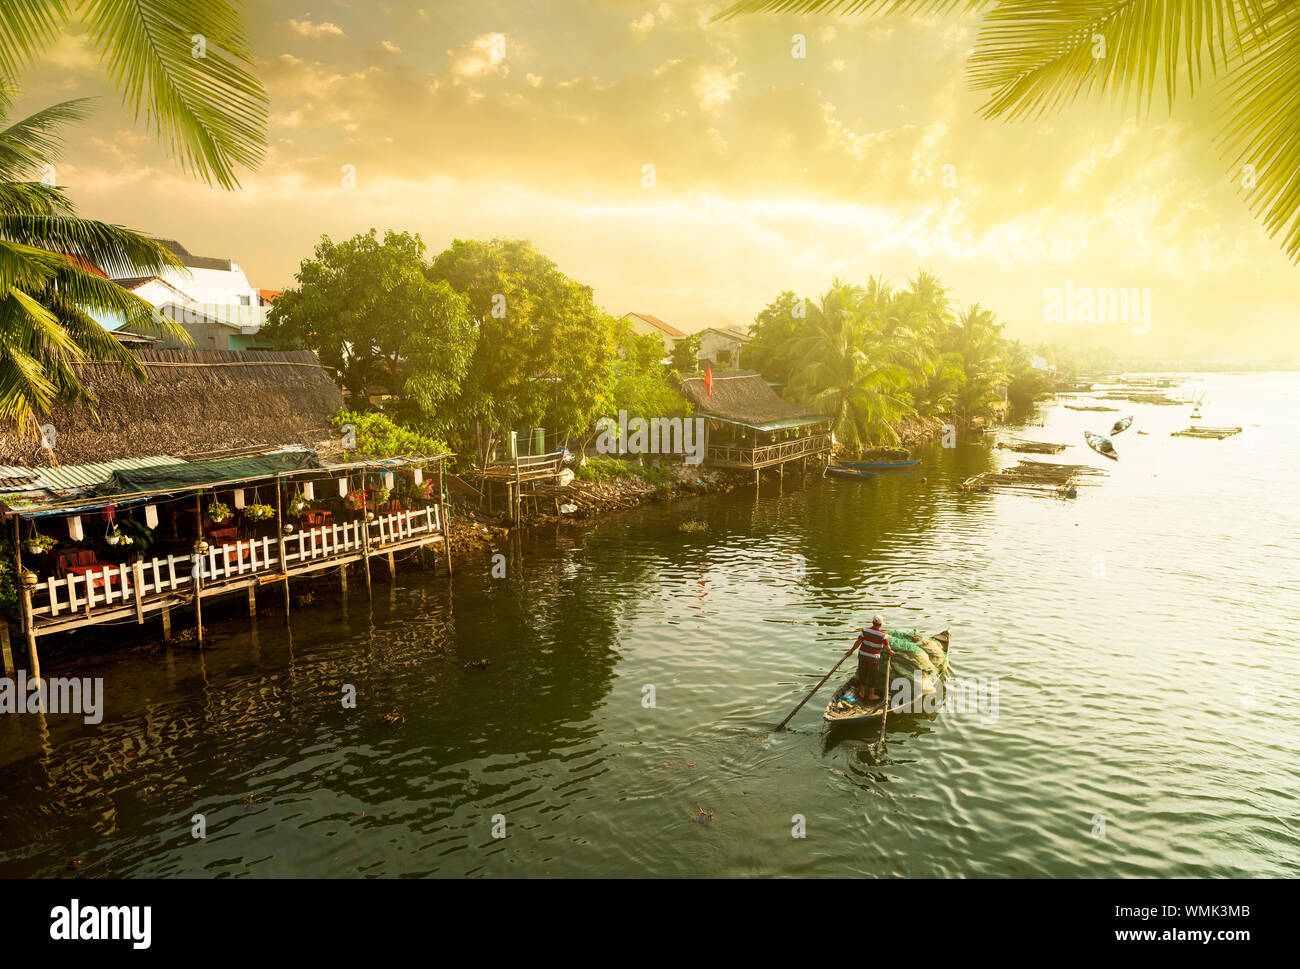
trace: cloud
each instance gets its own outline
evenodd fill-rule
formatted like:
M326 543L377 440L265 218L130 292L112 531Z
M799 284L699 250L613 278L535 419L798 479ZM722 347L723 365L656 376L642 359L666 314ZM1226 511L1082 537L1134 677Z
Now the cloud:
M386 51L396 54L401 52L401 48L397 45L387 40L382 41L382 45Z
M449 59L449 70L455 81L465 80L482 77L492 73L508 74L508 67L503 66L506 58L507 48L507 38L501 33L481 34L471 42L456 49L447 51Z
M344 36L344 31L332 22L324 22L320 24L314 24L309 20L303 20L289 19L289 26L296 32L304 36L312 37L335 36Z

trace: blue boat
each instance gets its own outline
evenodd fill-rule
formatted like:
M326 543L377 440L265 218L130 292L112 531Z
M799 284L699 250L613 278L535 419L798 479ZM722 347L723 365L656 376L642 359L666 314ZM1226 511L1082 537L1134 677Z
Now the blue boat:
M911 467L919 465L920 459L886 462L863 462L841 461L840 465L849 468L877 470L890 470Z
M851 467L836 465L829 465L826 469L826 473L840 477L861 480L868 480L875 477L875 473Z

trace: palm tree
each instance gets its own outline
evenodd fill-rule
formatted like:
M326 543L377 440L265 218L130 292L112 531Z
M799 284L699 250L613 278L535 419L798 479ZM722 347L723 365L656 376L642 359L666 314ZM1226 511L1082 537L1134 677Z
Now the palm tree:
M96 312L119 317L138 332L185 337L183 328L171 321L154 318L150 305L95 270L122 275L159 272L180 264L174 255L155 241L115 225L77 218L64 190L30 178L54 157L60 126L85 116L85 100L60 103L0 129L0 423L27 435L35 432L37 414L46 413L55 399L78 401L93 408L96 403L78 379L73 365L84 360L110 362L123 374L143 380L146 373L136 357L91 315ZM0 88L0 125L6 119L13 93Z
M958 412L968 417L990 413L1002 400L998 387L1005 379L1003 368L1004 341L1001 335L1002 327L992 312L975 303L958 314L955 326L951 330L948 348L960 359L965 380L956 398Z
M1189 97L1214 80L1226 121L1218 141L1251 207L1294 262L1300 260L1300 112L1287 109L1300 97L1300 7L1288 0L913 0L739 0L717 16L721 19L752 12L851 13L883 12L928 13L982 11L984 16L966 71L971 87L989 94L981 112L985 117L1015 119L1040 115L1069 105L1081 95L1099 94L1149 108L1154 97L1163 96L1171 113L1184 88Z
M796 344L798 362L794 377L794 389L811 409L832 418L836 438L851 449L879 441L894 443L899 439L890 423L909 412L903 389L907 378L902 368L889 360L885 345L863 311L863 290L835 280L819 302L808 305L807 335Z
M252 63L247 29L240 11L225 0L8 0L0 5L0 78L12 84L23 68L38 60L62 30L76 22L85 27L85 36L103 58L108 75L122 93L124 104L154 132L166 150L201 179L228 189L238 186L235 166L255 167L264 152L268 98L262 86L243 66Z

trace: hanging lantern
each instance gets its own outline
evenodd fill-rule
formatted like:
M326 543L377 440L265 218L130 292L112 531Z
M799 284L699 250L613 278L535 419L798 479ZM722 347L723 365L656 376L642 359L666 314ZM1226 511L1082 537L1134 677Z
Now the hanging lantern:
M303 483L302 488L303 497L309 500L314 500L314 482L308 481Z
M384 487L391 491L394 486L394 476L392 472L384 472L383 477Z
M413 482L418 485L423 482L423 469L418 467L413 470Z
M338 492L340 497L345 497L348 493L348 482L346 477L338 479Z
M151 504L144 507L146 526L151 529L157 528L159 521L157 506Z
M84 533L80 516L72 516L68 518L68 528L70 538L75 541L84 541Z
M244 489L237 489L233 491L234 501L234 505L236 509L242 509L246 507L245 493Z

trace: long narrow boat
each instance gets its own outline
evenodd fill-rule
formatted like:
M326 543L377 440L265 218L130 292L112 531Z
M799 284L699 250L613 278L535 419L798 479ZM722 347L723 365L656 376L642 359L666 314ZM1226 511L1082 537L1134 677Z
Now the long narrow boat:
M1112 442L1105 436L1088 431L1084 431L1085 442L1096 452L1113 460L1118 460L1118 455L1113 446Z
M882 697L870 702L855 696L858 686L855 673L836 690L824 711L824 719L829 725L868 721L880 718L885 711L886 698ZM935 704L943 676L942 672L939 676L927 675L922 677L920 695L894 700L888 712L892 714L925 712ZM950 647L950 630L945 630L930 637L941 645L944 652L945 670Z
M864 462L844 461L838 462L841 467L872 470L891 470L912 467L920 464L920 459L913 460L882 462Z
M877 475L873 472L867 471L851 467L838 465L829 465L826 469L826 474L833 475L839 477L860 480L869 480Z

